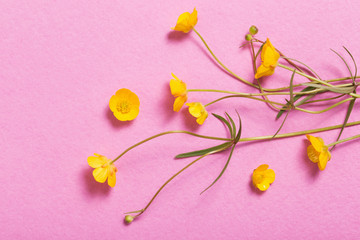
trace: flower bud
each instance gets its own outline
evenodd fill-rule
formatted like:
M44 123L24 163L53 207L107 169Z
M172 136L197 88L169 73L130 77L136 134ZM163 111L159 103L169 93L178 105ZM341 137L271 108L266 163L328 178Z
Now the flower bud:
M125 221L128 225L129 224L134 220L134 217L131 215L126 215L125 217Z
M252 35L250 34L246 34L245 36L245 40L248 41L250 41L252 39Z
M258 33L258 28L256 26L252 25L249 29L249 33L252 35L254 35Z

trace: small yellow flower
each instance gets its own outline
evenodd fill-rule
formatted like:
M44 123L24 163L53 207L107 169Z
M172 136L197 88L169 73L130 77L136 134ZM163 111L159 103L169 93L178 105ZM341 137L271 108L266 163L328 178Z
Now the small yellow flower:
M198 124L202 125L208 116L208 113L205 108L204 105L199 102L194 102L192 103L188 103L185 105L189 106L189 113L196 118L197 118L196 121Z
M119 90L111 97L111 98L109 102L109 106L114 115L118 120L123 121L129 121L134 119L138 116L140 103L138 96L134 93L127 89L123 88Z
M186 84L172 73L173 79L170 80L170 86L171 94L176 98L173 105L173 110L177 112L179 111L187 100L187 93Z
M258 79L264 76L269 76L273 74L277 65L278 60L280 56L280 55L276 50L274 46L271 43L269 39L268 38L263 46L261 53L261 65L259 66L255 75L255 78Z
M196 25L198 20L197 16L197 12L195 8L194 9L192 13L186 12L181 14L178 19L175 27L170 29L177 31L181 31L185 33L186 33L193 29L195 25Z
M275 178L275 173L272 169L268 169L269 165L265 164L263 164L261 165L253 171L252 180L254 186L260 190L263 191L267 190L269 188L270 184L274 182Z
M113 165L109 159L104 156L95 153L94 156L92 156L88 157L87 161L89 165L93 168L95 168L93 172L93 176L97 182L103 183L107 180L108 180L108 184L110 187L114 187L116 183L116 176L117 168Z
M306 135L311 144L307 149L307 154L309 158L312 162L317 163L320 170L324 170L327 164L327 163L331 158L331 154L329 150L328 151L328 146L325 145L323 139L319 137L315 137L310 135Z

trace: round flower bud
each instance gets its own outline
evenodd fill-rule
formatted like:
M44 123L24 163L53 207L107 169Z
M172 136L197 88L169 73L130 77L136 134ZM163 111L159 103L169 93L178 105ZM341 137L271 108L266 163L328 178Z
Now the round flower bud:
M245 36L245 40L248 41L250 41L252 39L252 35L250 34L246 34Z
M254 35L258 33L258 28L256 26L252 25L249 29L249 33L252 35Z
M128 225L129 224L134 220L134 217L131 215L126 215L125 217L125 221Z

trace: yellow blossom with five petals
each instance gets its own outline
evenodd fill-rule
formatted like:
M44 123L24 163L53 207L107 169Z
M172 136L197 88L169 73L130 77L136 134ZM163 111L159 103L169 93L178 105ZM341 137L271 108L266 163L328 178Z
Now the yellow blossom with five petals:
M185 33L186 33L193 29L195 25L196 25L198 20L197 15L197 11L194 7L194 9L192 13L186 12L181 14L178 19L175 27L170 29L177 31L181 31Z
M306 135L311 144L311 145L308 146L307 150L307 154L309 158L312 162L317 163L320 170L324 170L326 167L327 163L331 158L331 154L329 150L328 151L328 146L325 145L323 139L319 137L315 137L311 135Z
M202 125L208 116L208 113L205 108L204 105L199 102L194 102L192 103L188 103L185 105L189 106L189 113L196 118L197 118L196 121L198 124Z
M88 157L87 161L89 165L93 168L95 168L93 172L94 179L98 182L103 183L107 180L108 180L108 184L110 187L114 187L116 183L116 176L117 168L113 165L109 159L104 156L95 153L94 156L92 156Z
M170 86L171 94L176 98L173 105L173 110L177 112L179 111L187 100L187 91L186 84L172 73L173 79L170 80Z
M274 46L273 46L268 38L267 39L262 48L261 55L261 64L257 69L257 71L254 78L258 79L264 76L269 76L273 74L278 63L278 58L279 60L280 55L276 50Z
M275 178L275 173L272 169L268 169L269 165L265 164L263 164L261 165L253 171L252 180L254 186L260 190L263 191L267 190L269 188L270 184L274 182Z
M138 116L140 103L138 96L136 94L125 88L121 88L123 89L120 89L110 98L109 105L110 108L116 118L121 121L129 121L134 119Z

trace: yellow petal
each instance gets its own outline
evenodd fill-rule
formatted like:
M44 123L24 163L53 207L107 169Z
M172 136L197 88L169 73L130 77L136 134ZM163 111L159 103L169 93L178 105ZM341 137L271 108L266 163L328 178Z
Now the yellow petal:
M327 163L329 159L329 156L327 152L321 152L319 156L319 159L318 166L320 170L324 170L326 167Z
M116 172L117 170L115 166L111 165L109 170L108 183L108 184L110 187L114 187L116 183Z
M108 176L108 167L102 168L101 166L100 168L96 168L93 172L93 175L96 181L102 183L104 183L106 180Z
M118 96L114 95L110 98L109 105L109 107L112 112L116 112L117 110L116 108L119 101L120 100Z
M256 172L262 172L268 169L269 165L267 164L263 164L261 165L254 170Z
M205 110L201 115L201 116L196 119L196 122L200 125L202 125L207 118L208 116L208 112Z
M263 65L260 65L257 69L257 71L255 75L255 78L258 79L265 76L269 76L273 74L274 72L274 68L272 67L267 67L262 64Z
M277 62L280 56L280 55L276 50L275 48L271 43L269 39L267 39L265 44L264 45L261 53L262 65L264 65L266 67L270 67L270 66L274 67L277 66Z
M186 94L186 84L175 76L174 74L171 75L175 78L170 80L170 86L171 94L176 97Z
M268 189L269 187L269 183L265 182L261 182L263 183L256 184L256 186L259 190L264 191Z
M202 114L205 110L206 111L204 106L199 102L195 102L191 103L188 103L185 105L189 106L189 113L196 118L199 118Z
M187 95L183 95L185 96L180 96L175 99L173 106L173 110L177 112L179 111L187 100Z
M94 168L98 168L107 163L109 160L105 157L101 155L97 154L94 154L97 156L91 156L87 158L87 161L89 165L90 166Z
M313 137L315 136L309 135L307 134L306 136L310 142L311 144L317 152L321 152L322 149L324 145L324 143L322 139L318 137Z
M264 175L265 173L265 177L264 179L268 184L269 182L269 184L274 182L275 178L275 174L274 170L270 169L266 169Z
M315 163L319 162L319 158L320 152L316 151L316 149L311 145L307 147L307 153L308 157L311 161Z
M191 12L189 19L189 23L192 27L192 28L196 25L198 20L197 15L197 11L195 7L192 13Z

